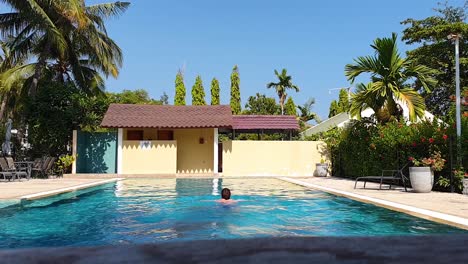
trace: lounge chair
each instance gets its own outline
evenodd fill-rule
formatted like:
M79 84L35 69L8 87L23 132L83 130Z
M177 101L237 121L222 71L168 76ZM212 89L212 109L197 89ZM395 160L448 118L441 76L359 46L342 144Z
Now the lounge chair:
M29 177L28 166L22 166L26 164L25 163L17 162L14 161L12 157L5 157L6 160L10 171L14 172L20 177L24 177L28 179L31 177Z
M379 176L365 176L356 178L355 183L354 189L356 189L357 183L358 181L362 181L364 182L364 186L363 186L365 189L367 181L372 182L376 182L380 183L379 188L380 191L382 188L382 184L389 184L389 189L391 189L392 185L395 185L401 181L403 185L406 192L407 192L407 190L406 181L410 181L409 180L403 173L403 169L409 164L404 165L400 170L382 170L382 174ZM385 181L386 183L383 182Z
M32 167L32 172L34 172L37 174L39 174L44 177L46 174L46 170L49 163L52 158L53 157L46 157L48 156L42 158L38 158L34 160L34 164Z
M48 164L47 165L45 169L45 175L48 176L53 172L53 169L57 160L57 158L55 157L51 157Z
M14 180L14 178L18 178L16 179L20 180L20 175L22 175L21 171L20 173L19 173L10 169L7 162L5 158L1 157L0 158L0 165L2 172L5 178L8 175L10 179L8 180Z

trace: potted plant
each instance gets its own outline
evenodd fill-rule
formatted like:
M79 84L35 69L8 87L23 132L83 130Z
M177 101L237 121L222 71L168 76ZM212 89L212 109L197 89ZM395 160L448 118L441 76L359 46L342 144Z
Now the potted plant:
M328 174L328 165L322 157L320 163L316 163L316 167L315 176L322 177L326 177Z
M423 193L431 192L434 182L434 171L441 171L445 164L446 160L442 158L440 152L436 151L430 157L426 157L421 159L417 159L413 157L408 158L415 166L409 168L410 178L411 184L414 192Z

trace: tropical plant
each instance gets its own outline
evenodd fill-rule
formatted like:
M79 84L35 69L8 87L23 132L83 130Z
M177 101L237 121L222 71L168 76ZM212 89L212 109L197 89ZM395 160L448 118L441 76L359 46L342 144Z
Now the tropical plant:
M6 72L11 69L22 66L25 62L25 58L19 57L14 57L9 47L8 42L0 41L0 46L1 50L0 55L0 94L1 98L0 113L0 120L4 120L7 107L9 103L14 105L17 98L21 93L24 79L20 76L16 76L10 77ZM3 80L10 78L10 85L5 85Z
M185 105L186 103L185 96L186 98L186 90L184 82L183 74L181 70L179 70L176 76L175 83L175 90L174 105Z
M59 174L62 175L65 173L67 173L71 172L71 167L73 163L76 159L76 157L72 155L63 155L61 156L60 156L56 163L56 169L57 169Z
M92 93L100 92L104 87L104 81L100 74L116 77L122 64L122 52L116 44L107 34L104 20L122 14L128 7L130 3L124 2L109 3L86 6L84 0L65 0L59 1L37 0L1 0L12 8L13 12L0 14L0 30L3 36L14 36L10 46L15 57L27 56L31 63L10 69L7 74L8 78L4 80L4 85L10 85L17 76L25 77L30 95L35 96L38 87L39 81L48 71L56 81L71 82L84 91Z
M195 83L192 88L192 105L206 105L204 88L203 85L202 81L201 76L197 76L196 79Z
M369 107L374 110L377 120L381 122L388 122L392 116L398 118L402 116L402 108L400 104L406 105L409 111L409 120L414 121L419 117L423 117L425 108L424 99L414 88L410 86L409 81L415 79L420 83L422 88L429 93L437 82L431 77L435 71L423 65L418 65L409 59L402 58L399 53L397 47L397 36L394 32L391 38L377 38L371 46L375 51L375 55L371 56L358 57L355 61L355 64L348 64L345 68L345 74L349 80L353 83L357 77L364 73L371 74L371 82L367 85L358 85L357 92L353 96L350 111L351 114L359 118L362 111Z
M316 113L312 112L312 108L315 103L315 99L314 98L310 98L301 106L302 105L297 106L297 107L299 111L299 118L303 123L307 122L311 120L315 120L318 124L321 121L319 117Z
M273 88L275 89L278 96L281 109L281 113L283 116L284 112L284 106L287 96L287 90L290 89L294 90L297 92L299 91L299 87L296 85L292 83L292 77L289 75L287 75L287 70L283 69L281 73L281 74L276 70L273 71L278 79L278 82L271 82L267 84L267 88Z
M466 22L468 15L467 11L468 5L468 1L464 1L463 6L450 6L447 2L439 3L437 8L434 9L435 14L422 19L407 19L400 23L406 27L403 32L402 40L407 44L415 48L407 52L409 58L418 64L425 65L438 71L431 76L438 81L437 85L430 94L423 94L428 108L433 114L440 115L443 119L452 118L456 115L448 114L450 107L455 104L450 102L449 97L455 94L455 52L453 43L446 38L450 34L457 33L463 36L460 40L460 68L465 70L468 66L468 34L468 25ZM468 87L468 71L462 70L460 73L460 81L461 87ZM419 86L418 81L414 85Z
M215 78L213 78L211 84L211 105L219 105L220 103L220 92L219 81Z
M230 96L231 94L230 103L231 109L233 114L240 114L241 112L241 108L240 87L240 83L239 70L237 65L235 65L232 71L231 78L231 87Z

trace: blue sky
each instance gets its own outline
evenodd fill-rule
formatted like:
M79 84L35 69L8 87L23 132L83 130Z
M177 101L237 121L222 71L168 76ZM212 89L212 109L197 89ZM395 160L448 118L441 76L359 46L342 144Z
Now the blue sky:
M400 22L407 18L423 18L433 14L432 8L436 7L437 0L394 0L390 1L360 0L347 1L343 0L314 1L308 0L243 0L231 1L209 0L166 0L162 1L138 0L128 0L133 4L121 18L108 21L108 30L111 37L115 39L124 52L124 64L118 79L107 79L107 91L120 91L124 89L147 89L152 97L158 98L165 91L173 103L174 81L178 69L185 66L185 81L189 102L191 88L198 73L202 76L208 103L210 82L213 77L219 78L221 88L221 103L229 104L230 75L233 65L237 64L240 68L242 107L248 97L258 92L275 97L274 91L266 89L266 83L276 80L272 70L286 68L301 89L300 93L289 92L297 104L303 104L310 96L316 99L315 111L323 118L327 117L330 101L338 97L338 91L328 92L332 88L350 86L344 75L344 66L358 56L371 54L370 44L377 37L390 36L393 31L401 34L403 27ZM105 0L87 0L88 4L107 2ZM464 0L451 0L451 4L460 5ZM400 50L405 51L408 47L402 43Z

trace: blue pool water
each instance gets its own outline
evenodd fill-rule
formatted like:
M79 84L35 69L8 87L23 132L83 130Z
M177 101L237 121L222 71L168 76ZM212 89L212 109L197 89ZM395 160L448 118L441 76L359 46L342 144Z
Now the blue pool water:
M312 190L274 179L221 179L217 180L197 179L174 179L140 180L127 180L90 189L17 205L13 205L0 209L0 248L40 247L45 246L76 246L141 243L182 240L285 236L323 236L400 235L466 233L466 231L395 212L382 208ZM219 197L219 192L225 186L232 190L233 198L239 200L238 204L233 206L224 206L215 202Z

